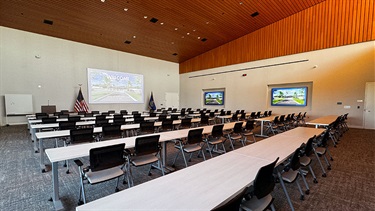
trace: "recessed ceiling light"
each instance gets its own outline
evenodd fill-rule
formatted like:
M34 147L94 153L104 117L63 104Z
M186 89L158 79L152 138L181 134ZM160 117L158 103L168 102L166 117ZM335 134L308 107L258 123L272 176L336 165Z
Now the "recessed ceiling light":
M144 16L145 19L147 19L147 16Z
M174 43L175 42L171 42L172 46Z
M193 29L193 32L197 31L195 30L197 29Z
M189 31L188 33L187 31L187 35L190 35Z
M207 24L209 24L208 20L206 23Z
M124 11L128 11L128 8L124 8Z
M199 39L200 39L200 37L196 38Z
M180 37L183 38L184 38L184 36Z
M163 25L165 23L162 22L159 24Z
M243 2L238 3L241 5L243 5Z
M176 30L178 30L177 26L175 29Z
M134 34L133 38L135 39L136 37Z
M101 0L101 2L105 2L105 0Z

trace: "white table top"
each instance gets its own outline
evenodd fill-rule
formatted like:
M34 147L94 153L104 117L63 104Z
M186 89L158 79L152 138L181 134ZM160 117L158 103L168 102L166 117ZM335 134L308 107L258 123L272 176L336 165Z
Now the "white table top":
M120 209L127 210L210 210L229 198L236 194L245 187L250 185L261 167L272 162L279 156L281 160L285 160L303 142L308 140L301 134L306 131L309 135L313 133L318 134L325 130L321 129L309 128L299 129L297 127L295 131L285 135L280 134L256 143L241 148L167 175L136 186L80 206L76 208L77 211L90 210L116 210Z
M339 115L331 115L322 117L306 122L306 124L311 125L321 125L325 126L330 124L336 120L338 116Z

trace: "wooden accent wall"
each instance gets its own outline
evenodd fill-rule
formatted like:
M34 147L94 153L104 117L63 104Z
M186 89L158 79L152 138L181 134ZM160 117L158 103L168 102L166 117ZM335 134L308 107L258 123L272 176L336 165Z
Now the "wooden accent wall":
M375 21L374 0L328 0L282 20L216 48L184 62L180 63L180 74L206 69L235 64L258 60L300 53L334 47L375 40Z

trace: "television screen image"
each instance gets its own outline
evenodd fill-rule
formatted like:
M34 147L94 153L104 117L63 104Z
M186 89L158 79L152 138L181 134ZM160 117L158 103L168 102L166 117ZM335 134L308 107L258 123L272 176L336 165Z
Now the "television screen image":
M306 106L307 104L307 87L289 87L285 88L272 88L271 91L271 105L274 106Z
M210 92L204 92L204 104L207 105L224 105L224 91L214 91Z
M96 69L88 68L87 72L88 74L88 96L90 104L113 103L144 103L144 92L143 75L137 74Z

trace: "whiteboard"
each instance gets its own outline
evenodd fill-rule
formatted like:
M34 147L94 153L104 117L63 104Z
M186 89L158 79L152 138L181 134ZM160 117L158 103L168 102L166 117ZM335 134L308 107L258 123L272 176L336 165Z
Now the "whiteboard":
M31 114L33 113L33 109L32 96L31 94L5 94L5 103L6 115L22 115Z

